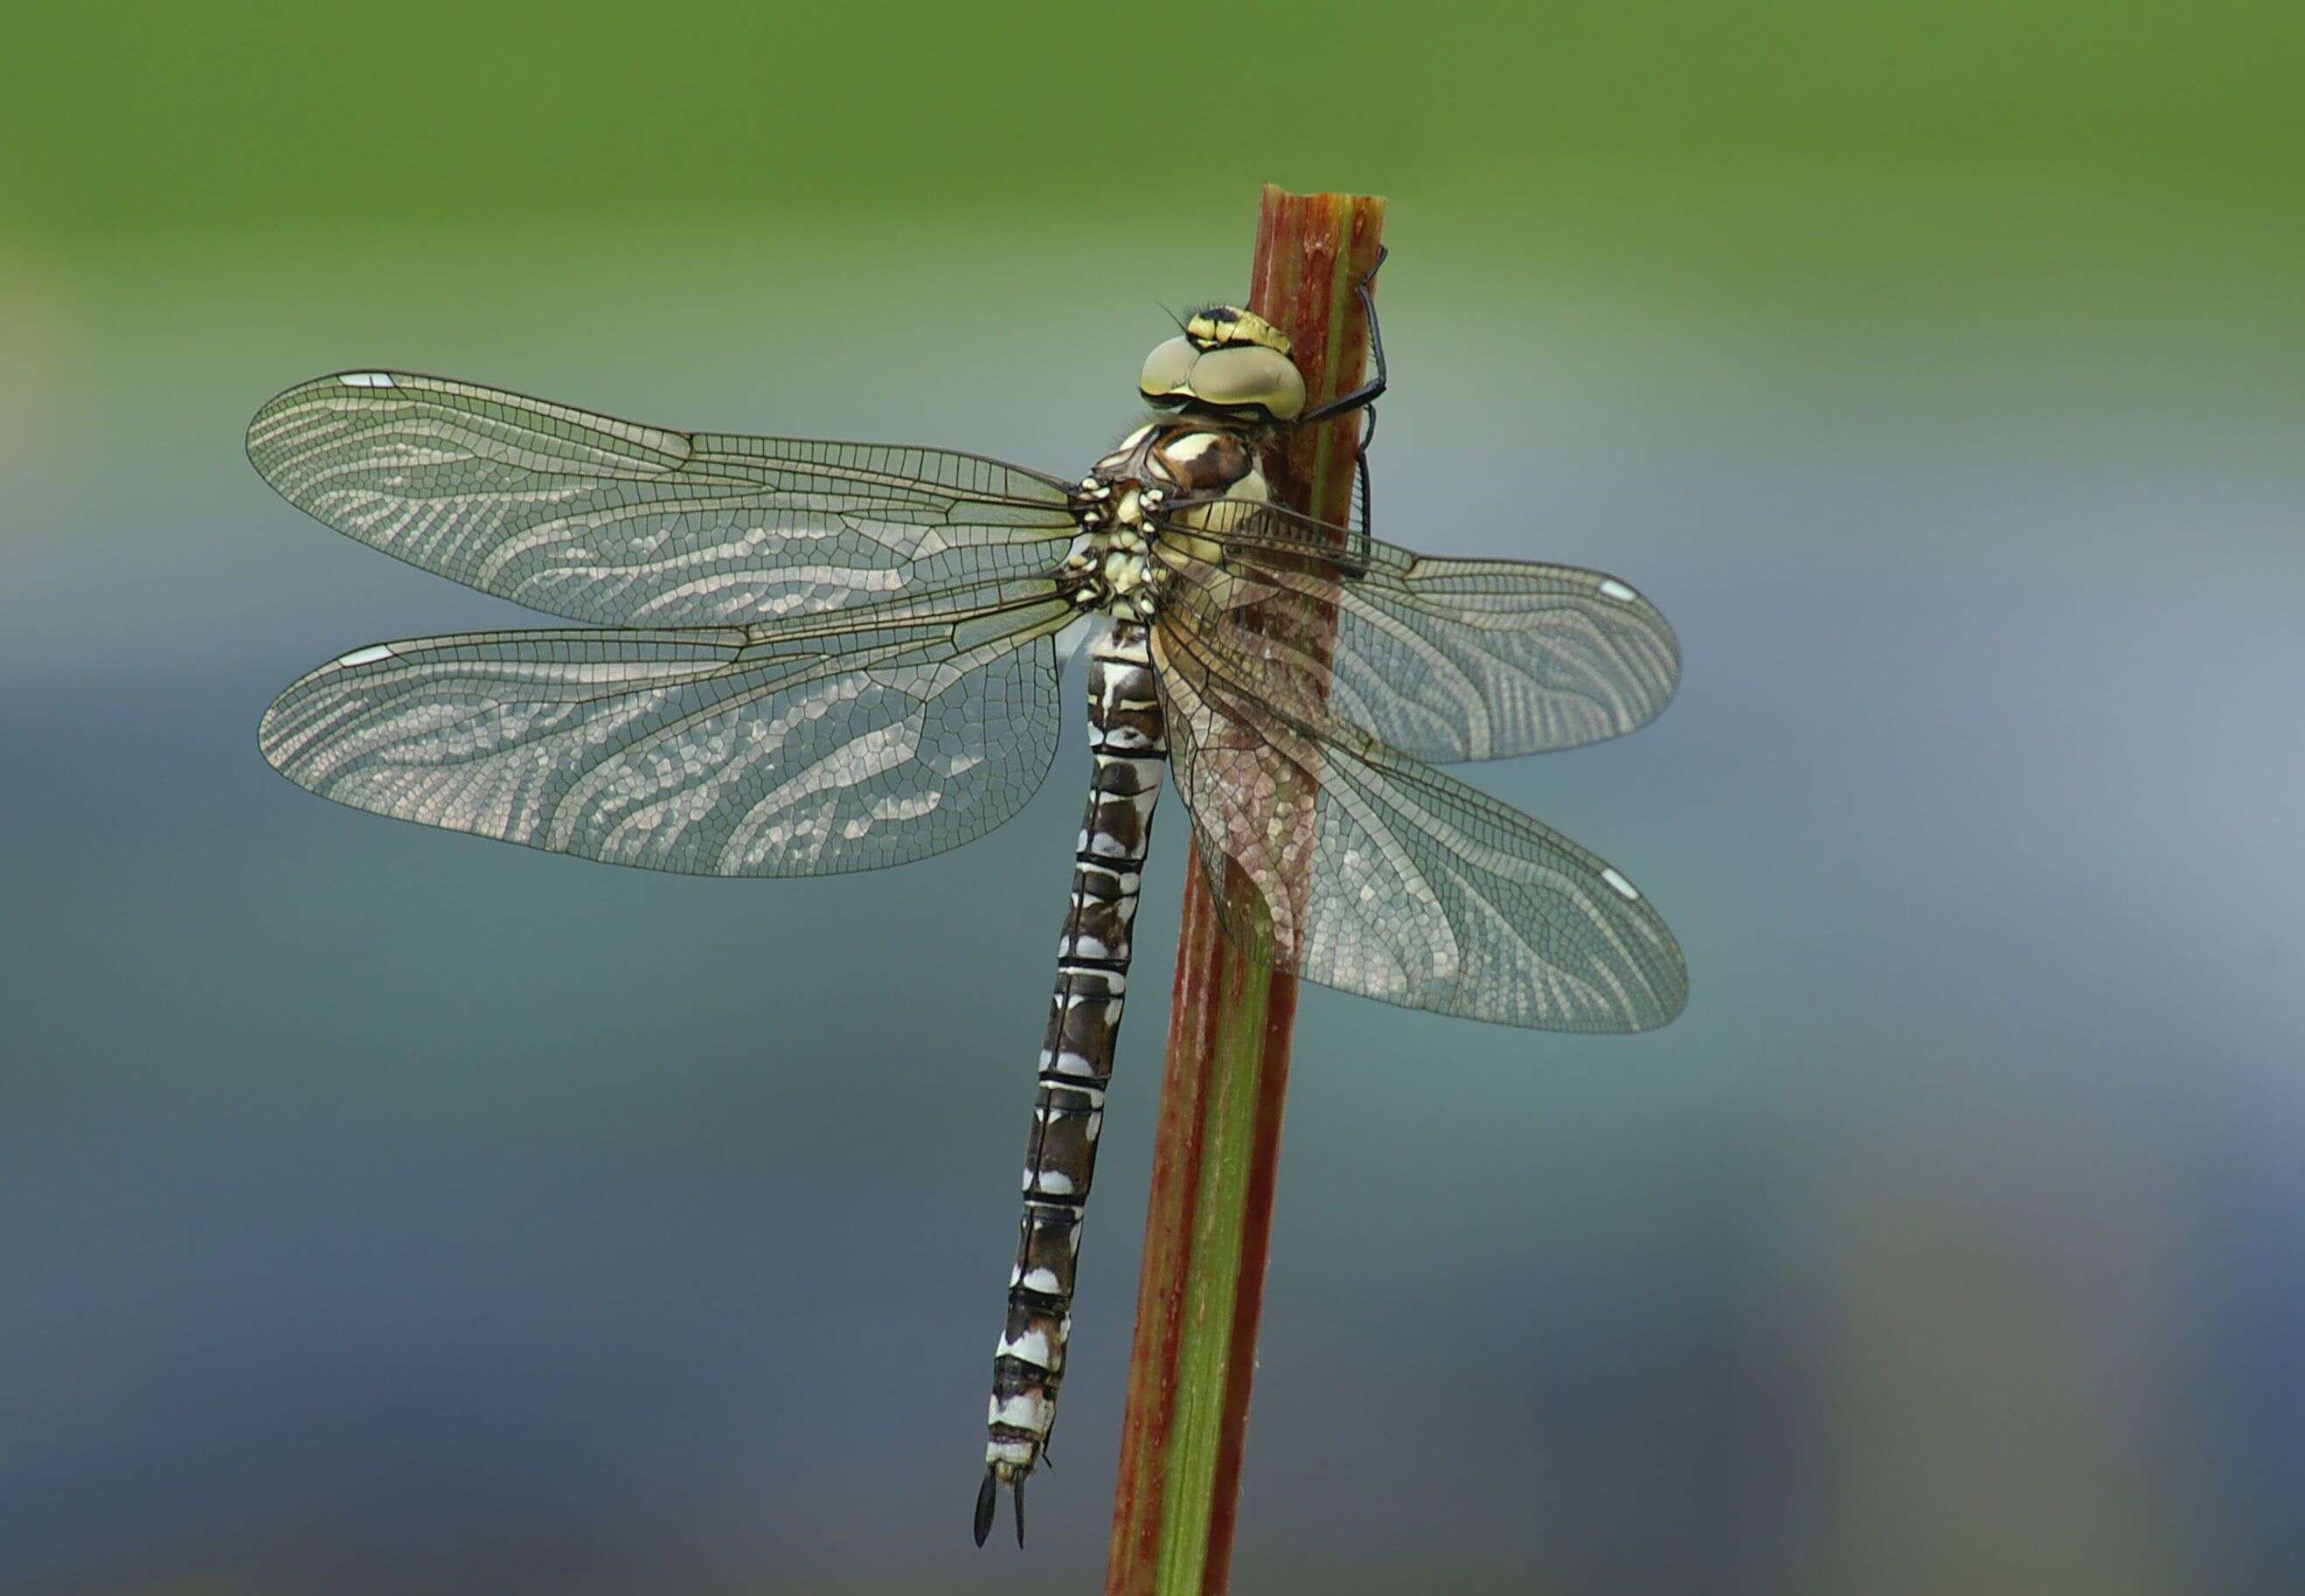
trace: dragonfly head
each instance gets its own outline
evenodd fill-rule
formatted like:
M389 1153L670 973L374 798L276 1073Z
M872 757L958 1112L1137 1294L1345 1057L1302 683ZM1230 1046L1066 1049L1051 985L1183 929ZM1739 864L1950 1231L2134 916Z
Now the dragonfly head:
M1227 305L1196 310L1184 324L1181 335L1157 346L1148 357L1140 378L1140 393L1148 403L1163 409L1193 406L1256 416L1275 422L1290 420L1304 410L1306 384L1291 358L1291 343L1285 334L1255 313Z

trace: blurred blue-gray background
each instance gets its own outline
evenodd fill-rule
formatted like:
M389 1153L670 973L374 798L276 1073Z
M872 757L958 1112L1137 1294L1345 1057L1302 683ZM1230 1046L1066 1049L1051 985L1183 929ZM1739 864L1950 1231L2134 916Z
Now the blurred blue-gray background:
M969 849L897 872L817 882L715 883L610 870L355 815L291 788L254 751L261 708L300 671L363 641L525 617L331 535L273 497L241 457L248 414L293 380L360 363L462 374L668 424L940 443L1076 470L1128 420L1132 377L1169 304L1240 290L1258 180L1391 193L1380 524L1414 547L1596 564L1654 596L1681 632L1687 685L1663 721L1628 742L1471 774L1623 865L1672 918L1693 970L1688 1014L1657 1036L1587 1040L1490 1030L1313 991L1304 1002L1235 1588L1245 1592L2262 1592L2305 1588L2305 1101L2300 1052L2305 420L2295 13L2232 6L1703 7L1369 11L1175 6L1102 23L1064 6L323 11L263 5L55 9L13 30L20 81L0 113L0 1592L940 1592L1089 1588L1102 1560L1184 826L1168 806L1081 1297L1058 1473L1037 1484L1028 1560L965 1541L1029 1084L1084 762L1076 736L1024 816Z

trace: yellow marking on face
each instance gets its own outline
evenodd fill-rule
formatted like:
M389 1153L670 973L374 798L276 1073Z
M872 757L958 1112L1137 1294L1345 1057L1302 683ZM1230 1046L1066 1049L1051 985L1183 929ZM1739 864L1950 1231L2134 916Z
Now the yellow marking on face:
M1187 323L1187 336L1207 348L1249 344L1270 349L1286 357L1291 354L1293 346L1288 336L1263 317L1238 307L1221 306L1195 313Z

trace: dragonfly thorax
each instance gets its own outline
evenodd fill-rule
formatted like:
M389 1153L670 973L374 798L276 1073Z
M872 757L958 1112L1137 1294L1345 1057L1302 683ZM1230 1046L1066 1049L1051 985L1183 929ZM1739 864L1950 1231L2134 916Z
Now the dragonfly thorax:
M1203 518L1200 506L1213 499L1264 501L1269 496L1254 428L1225 420L1182 416L1147 422L1128 434L1081 480L1073 496L1073 512L1084 535L1061 569L1074 602L1081 607L1141 623L1154 615L1171 571L1156 551L1165 538L1172 542Z
M1105 595L1103 607L1118 619L1149 620L1155 610L1165 574L1164 569L1150 558L1148 548L1140 540L1132 546L1113 547L1103 552L1097 576Z
M1152 556L1152 545L1159 533L1145 517L1159 514L1168 496L1160 488L1130 481L1113 485L1093 477L1083 480L1081 493L1086 502L1078 513L1086 536L1066 560L1061 574L1071 582L1072 600L1084 610L1097 610L1124 620L1144 622L1153 615L1168 571Z

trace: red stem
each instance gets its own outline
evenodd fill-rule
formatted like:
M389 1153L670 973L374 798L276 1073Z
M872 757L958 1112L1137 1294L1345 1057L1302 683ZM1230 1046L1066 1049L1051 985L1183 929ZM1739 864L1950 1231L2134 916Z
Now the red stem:
M1188 865L1107 1579L1106 1596L1221 1596L1228 1583L1272 1216L1297 981L1247 959L1225 936L1202 869ZM1289 333L1314 406L1357 384L1367 356L1367 329L1352 291L1375 267L1384 201L1335 194L1296 196L1268 185L1262 195L1248 307ZM1291 436L1272 450L1266 467L1277 498L1332 522L1349 520L1358 414Z

